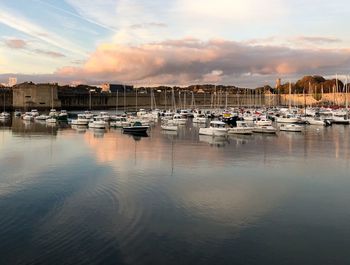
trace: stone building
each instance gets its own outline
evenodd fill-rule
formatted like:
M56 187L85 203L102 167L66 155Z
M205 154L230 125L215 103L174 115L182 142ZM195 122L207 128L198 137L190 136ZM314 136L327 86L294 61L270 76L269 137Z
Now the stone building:
M58 97L58 84L36 84L29 82L25 83L19 84L12 87L13 93L13 108L23 109L23 108L27 110L32 109L40 109L61 108L61 102Z

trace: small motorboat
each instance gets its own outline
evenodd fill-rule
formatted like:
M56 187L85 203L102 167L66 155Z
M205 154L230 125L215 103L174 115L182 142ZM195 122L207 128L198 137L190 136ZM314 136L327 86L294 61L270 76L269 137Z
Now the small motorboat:
M255 121L255 125L260 126L272 126L272 121L266 117L261 117L259 118Z
M22 112L20 110L16 109L14 113L15 118L16 117L20 117L22 114Z
M126 126L121 129L123 129L123 133L138 134L145 134L149 128L149 126L142 125L142 123L138 121L137 121L132 124L133 125Z
M130 122L128 122L126 117L120 116L114 116L113 119L114 120L110 122L110 126L114 128L121 128L127 126L129 126Z
M49 118L51 117L47 115L38 115L40 116L35 116L35 118L34 118L36 121L40 120L44 121L48 119Z
M87 117L83 114L78 114L77 117L77 119L72 120L71 124L73 125L86 126L88 125L90 120L86 118Z
M31 112L24 112L26 113L22 116L23 120L28 121L32 121L34 118Z
M4 111L4 113L3 111L0 115L0 120L5 120L10 119L11 115L8 113Z
M282 124L279 126L279 130L282 131L297 132L301 132L303 131L303 127L299 125L293 124Z
M226 125L224 122L220 121L211 121L210 124L211 125L207 128L201 128L199 129L199 133L200 135L219 136L226 136L227 134L227 130Z
M179 114L175 114L172 119L173 123L177 124L178 125L185 125L187 121L187 118L183 118L185 117Z
M66 110L61 110L59 114L58 115L57 119L60 121L68 121L68 114Z
M94 117L93 120L88 123L88 127L90 128L101 129L105 129L107 127L108 123L101 117Z
M232 128L229 128L228 130L228 134L236 134L251 135L253 132L253 127L249 127L245 121L237 121L237 126Z
M173 120L169 120L169 121L164 122L161 124L161 128L162 130L171 131L176 131L178 130L178 126L171 121Z
M195 113L193 119L193 123L198 123L205 124L207 120L206 116L203 114L201 114Z
M253 128L253 132L256 133L262 133L271 134L275 134L277 133L277 129L275 127L271 126L257 126Z
M331 121L330 120L326 120L322 119L319 117L306 117L306 123L312 125L324 126L331 125Z
M45 120L47 124L56 124L57 123L57 119L55 117L51 117Z

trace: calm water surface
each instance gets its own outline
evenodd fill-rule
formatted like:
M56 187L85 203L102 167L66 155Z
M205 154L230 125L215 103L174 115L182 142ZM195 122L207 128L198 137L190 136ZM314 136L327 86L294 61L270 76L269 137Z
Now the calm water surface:
M72 129L68 127L48 127L44 124L28 123L15 119L9 124L1 124L0 132L0 264L180 264L348 264L350 257L350 175L349 169L350 147L350 128L342 126L326 128L308 127L305 133L281 133L277 136L256 135L244 137L235 136L224 140L198 136L198 128L191 126L181 129L177 135L162 133L158 127L153 127L148 136L139 138L121 134L120 130L93 131Z

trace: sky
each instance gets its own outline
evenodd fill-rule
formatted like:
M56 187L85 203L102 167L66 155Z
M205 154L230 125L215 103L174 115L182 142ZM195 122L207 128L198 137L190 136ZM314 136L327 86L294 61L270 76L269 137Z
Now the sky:
M148 85L178 85L182 86L207 83L254 87L268 84L273 85L276 79L295 80L305 75L319 74L328 77L338 74L343 76L349 74L350 58L350 38L347 28L350 23L350 2L345 0L325 1L321 0L172 0L26 0L0 0L0 82L6 82L9 76L16 76L20 81L49 82L57 82L61 84L78 84L125 83L137 86Z

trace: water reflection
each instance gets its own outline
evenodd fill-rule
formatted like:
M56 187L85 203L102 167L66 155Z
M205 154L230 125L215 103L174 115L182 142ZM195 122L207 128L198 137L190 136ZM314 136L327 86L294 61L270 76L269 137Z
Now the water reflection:
M199 135L199 141L208 143L208 144L212 146L221 147L225 146L228 141L227 137L213 136L203 135Z
M158 126L150 130L148 137L123 134L120 129L96 130L60 125L51 127L35 122L26 125L21 119L14 119L8 127L1 127L0 138L0 210L3 217L0 221L0 264L284 264L305 264L322 264L322 260L332 260L332 264L346 264L348 253L346 247L350 240L348 225L350 218L350 209L347 205L350 199L349 160L349 128L340 126L319 129L308 127L304 134L281 133L277 136L259 135L220 137L198 136L198 128L191 126L181 127L176 134L163 132ZM342 242L344 247L334 248L336 242Z

